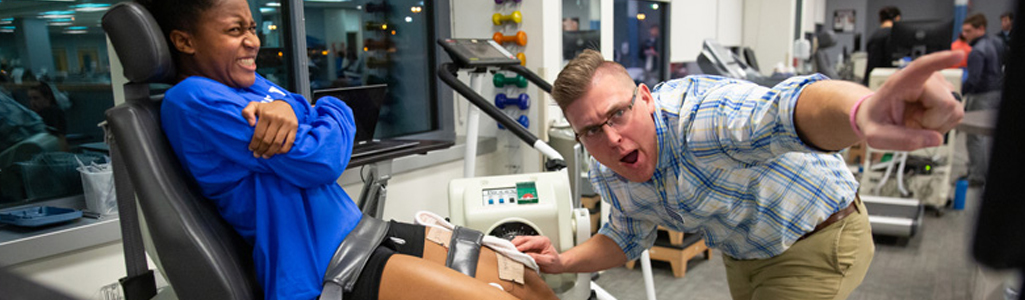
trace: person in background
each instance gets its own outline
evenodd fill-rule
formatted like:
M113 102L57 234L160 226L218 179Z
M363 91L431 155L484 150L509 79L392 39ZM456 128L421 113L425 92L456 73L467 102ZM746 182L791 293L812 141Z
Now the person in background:
M579 29L579 18L577 17L574 17L570 18L563 18L562 23L562 27L564 32L569 32L578 31Z
M881 67L893 67L893 58L888 46L888 42L893 24L901 20L901 12L896 6L887 6L879 10L880 28L875 31L866 43L867 60L866 68L862 84L868 86L871 73L874 68Z
M971 52L971 47L968 42L963 33L958 35L958 39L954 41L951 45L951 51L959 51L965 53L965 57L960 62L950 67L965 69L967 65L968 54ZM966 75L963 77L967 78L967 73L963 73Z
M997 109L1000 101L1000 90L1003 84L1003 75L1000 54L1003 48L1003 44L998 38L986 35L987 21L983 14L974 14L965 19L962 26L962 33L968 41L972 48L967 60L967 79L964 84L962 90L965 96L966 111ZM989 163L989 155L992 138L985 135L967 134L966 141L969 160L968 177L970 186L984 186Z
M56 98L49 84L45 82L40 82L40 84L32 87L27 92L29 99L31 109L39 115L47 126L50 132L62 138L67 133L67 123L65 115L56 101Z
M45 132L46 126L37 113L19 103L7 90L0 86L0 152L6 150L10 147L34 135Z
M649 36L641 43L640 58L644 65L645 75L644 82L653 85L661 80L658 77L661 69L660 56L661 43L659 26L656 24L650 26L648 30Z
M1003 43L1004 47L1001 58L1004 63L1006 64L1007 56L1010 52L1011 44L1014 15L1012 12L1009 11L1004 13L1000 16L1001 24L1001 31L997 34L1000 39Z

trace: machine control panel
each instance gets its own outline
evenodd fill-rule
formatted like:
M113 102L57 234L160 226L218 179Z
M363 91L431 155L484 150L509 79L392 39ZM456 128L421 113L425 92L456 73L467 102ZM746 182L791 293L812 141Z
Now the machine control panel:
M482 189L482 201L484 206L496 205L519 204L538 204L537 189L534 182L518 182L515 187L502 187L498 188Z
M486 189L482 190L482 201L485 206L490 205L516 204L517 196L516 192L516 188L512 187L502 188Z

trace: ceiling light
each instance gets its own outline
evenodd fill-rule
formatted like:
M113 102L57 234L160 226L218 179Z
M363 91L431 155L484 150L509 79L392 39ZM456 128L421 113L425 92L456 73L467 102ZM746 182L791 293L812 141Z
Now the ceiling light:
M74 11L46 11L48 12L43 12L39 14L41 15L69 15L74 14Z
M74 15L72 14L68 14L66 15L42 15L38 16L39 18L46 19L53 19L68 18L72 18L73 20Z
M85 4L75 5L71 7L79 12L95 12L104 11L110 8L110 4L100 3L87 3Z
M89 32L86 30L67 30L69 31L65 31L62 33L69 34L84 34Z

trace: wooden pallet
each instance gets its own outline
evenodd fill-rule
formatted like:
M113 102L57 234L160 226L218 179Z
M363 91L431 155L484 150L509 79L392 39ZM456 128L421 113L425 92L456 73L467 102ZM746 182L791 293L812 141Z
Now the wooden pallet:
M685 276L687 268L687 262L694 257L700 254L704 254L704 259L707 260L711 259L711 249L706 246L703 238L695 234L686 234L667 229L659 226L659 236L656 240L655 245L648 251L652 260L664 261L670 263L674 277L681 278ZM637 260L626 262L627 269L633 269Z

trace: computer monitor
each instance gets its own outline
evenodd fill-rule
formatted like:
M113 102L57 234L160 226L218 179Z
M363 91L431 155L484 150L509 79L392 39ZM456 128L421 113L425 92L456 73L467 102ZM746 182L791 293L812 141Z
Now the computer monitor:
M578 31L563 31L563 55L565 60L570 60L576 57L580 53L586 49L590 49L600 51L600 31L596 30L582 30Z
M925 20L921 21L906 21L894 22L888 42L889 51L892 55L892 59L899 59L905 57L910 57L913 59L926 54L939 51L949 50L952 42L953 30L953 20L947 20L937 21L933 20Z
M314 104L321 98L327 96L332 96L341 100L349 106L353 112L356 127L355 144L365 143L373 140L380 113L380 109L387 98L387 85L383 84L374 85L317 90L313 92Z

